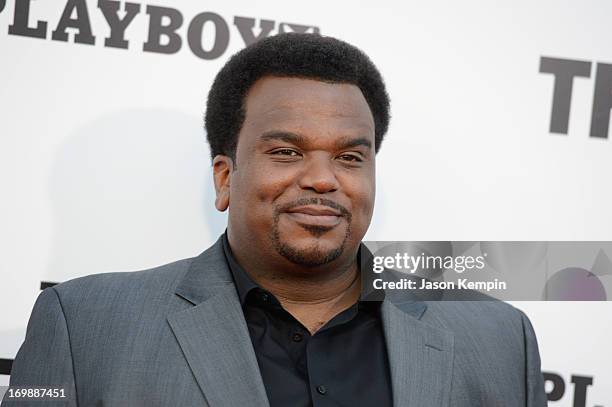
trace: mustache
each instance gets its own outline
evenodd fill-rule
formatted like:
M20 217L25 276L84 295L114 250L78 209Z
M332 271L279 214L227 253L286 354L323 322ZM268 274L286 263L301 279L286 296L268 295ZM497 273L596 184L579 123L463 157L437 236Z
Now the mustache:
M318 205L327 206L341 213L341 216L347 218L347 221L350 222L352 215L345 207L330 199L322 198L310 197L312 198L301 198L291 202L286 203L276 207L275 211L277 216L282 212L285 212L294 208L307 205Z

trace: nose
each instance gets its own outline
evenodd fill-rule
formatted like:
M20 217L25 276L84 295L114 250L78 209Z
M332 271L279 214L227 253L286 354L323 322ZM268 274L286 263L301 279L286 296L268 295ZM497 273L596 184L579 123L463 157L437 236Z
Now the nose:
M300 188L313 191L319 193L335 192L339 187L339 183L334 170L334 164L327 155L322 154L318 156L309 157L308 161L306 162L298 181Z

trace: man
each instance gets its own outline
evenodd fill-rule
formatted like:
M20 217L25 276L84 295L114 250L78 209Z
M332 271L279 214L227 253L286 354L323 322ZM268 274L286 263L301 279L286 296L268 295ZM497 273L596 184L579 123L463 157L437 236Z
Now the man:
M314 35L285 34L263 40L239 52L223 67L210 90L206 115L206 130L212 153L217 210L230 210L226 233L200 256L141 272L102 274L75 279L43 291L34 308L25 340L14 363L11 386L62 386L73 396L70 405L151 406L529 406L545 406L536 339L528 319L519 311L501 302L473 302L367 301L363 298L358 259L361 241L371 221L375 194L375 158L389 123L389 101L381 76L370 60L353 46L331 38Z

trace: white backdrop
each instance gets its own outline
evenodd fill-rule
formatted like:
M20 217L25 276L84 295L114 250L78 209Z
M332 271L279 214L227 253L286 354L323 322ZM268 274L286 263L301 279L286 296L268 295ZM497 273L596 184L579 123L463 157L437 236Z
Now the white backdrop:
M301 25L318 27L321 33L338 37L361 47L383 71L392 101L392 123L377 159L377 207L367 240L612 240L612 139L589 137L598 63L611 63L612 3L601 1L478 2L462 1L397 2L390 0L285 2L155 0L154 6L178 9L184 20L177 32L183 46L174 54L143 51L153 24L146 10L148 1L138 0L141 9L126 29L127 49L104 46L111 30L96 0L0 0L0 183L2 194L0 202L0 358L12 359L23 339L25 326L42 281L62 281L90 273L142 269L200 253L224 230L225 216L214 211L210 164L201 121L207 92L215 74L231 54L246 45L234 17L253 18L272 34ZM612 303L534 303L516 303L529 315L539 337L544 370L560 376L566 385L564 395L550 406L612 406L612 348ZM591 62L591 77L574 79L567 135L549 133L555 76L539 72L542 56ZM202 59L188 45L188 27L202 11L216 13L228 27L229 45L214 59ZM81 4L70 16L81 26L81 42L86 41L86 9L94 45L75 42L72 28L66 42L52 39L66 7ZM217 18L217 32L213 23L204 24L202 47L207 52L223 45L223 25ZM13 11L29 5L29 36L10 33L9 26L20 26ZM593 378L584 400L574 400L573 375ZM8 376L0 376L0 385L8 383Z

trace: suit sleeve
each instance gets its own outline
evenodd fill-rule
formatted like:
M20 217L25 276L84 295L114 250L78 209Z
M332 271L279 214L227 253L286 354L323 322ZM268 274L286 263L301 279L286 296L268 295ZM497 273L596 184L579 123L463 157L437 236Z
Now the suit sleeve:
M547 406L547 398L545 392L543 375L541 371L541 365L537 339L532 324L526 315L519 310L522 320L523 331L525 344L525 381L527 407L543 407Z
M10 379L10 386L64 388L67 396L63 401L19 401L9 400L6 393L1 407L18 406L68 406L72 407L77 406L76 389L68 326L57 291L51 287L42 291L35 304L27 328L25 340L18 352L13 364Z

